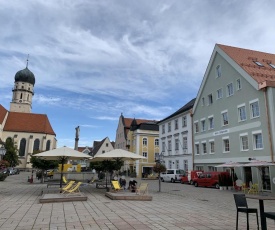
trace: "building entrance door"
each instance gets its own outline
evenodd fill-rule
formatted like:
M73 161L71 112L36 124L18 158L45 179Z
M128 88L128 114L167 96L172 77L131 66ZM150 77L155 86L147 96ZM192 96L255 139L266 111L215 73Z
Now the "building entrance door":
M250 180L252 183L252 176L251 167L244 167L244 173L246 186L249 186Z

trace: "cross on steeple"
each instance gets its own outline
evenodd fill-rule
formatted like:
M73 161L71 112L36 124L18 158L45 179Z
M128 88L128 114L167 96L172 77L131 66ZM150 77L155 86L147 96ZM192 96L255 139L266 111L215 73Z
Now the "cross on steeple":
M26 62L26 68L28 68L29 55L30 54L28 54Z

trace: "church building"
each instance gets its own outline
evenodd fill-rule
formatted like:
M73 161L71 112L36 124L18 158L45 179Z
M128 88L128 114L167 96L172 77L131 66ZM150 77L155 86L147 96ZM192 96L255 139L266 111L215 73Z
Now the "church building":
M32 108L32 100L34 93L35 75L28 69L28 64L25 69L18 71L15 76L14 86L12 90L12 100L10 104L10 112L0 104L0 140L5 143L8 138L12 139L18 150L19 157L21 164L17 167L22 168L31 168L30 157L34 152L55 149L57 144L56 135L46 114L36 114L31 112Z

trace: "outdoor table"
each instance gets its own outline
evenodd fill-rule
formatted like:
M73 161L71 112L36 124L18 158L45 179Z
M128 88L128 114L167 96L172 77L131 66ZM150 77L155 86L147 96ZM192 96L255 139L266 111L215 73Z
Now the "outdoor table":
M265 195L250 195L246 194L245 196L246 198L259 200L260 215L261 223L261 229L263 230L267 230L266 218L264 214L264 200L275 200L275 196Z

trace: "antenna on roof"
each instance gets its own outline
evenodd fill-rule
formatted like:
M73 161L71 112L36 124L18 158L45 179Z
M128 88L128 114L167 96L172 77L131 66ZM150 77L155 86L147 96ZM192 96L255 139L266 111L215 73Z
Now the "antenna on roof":
M26 62L26 68L28 68L29 55L30 54L28 54Z

